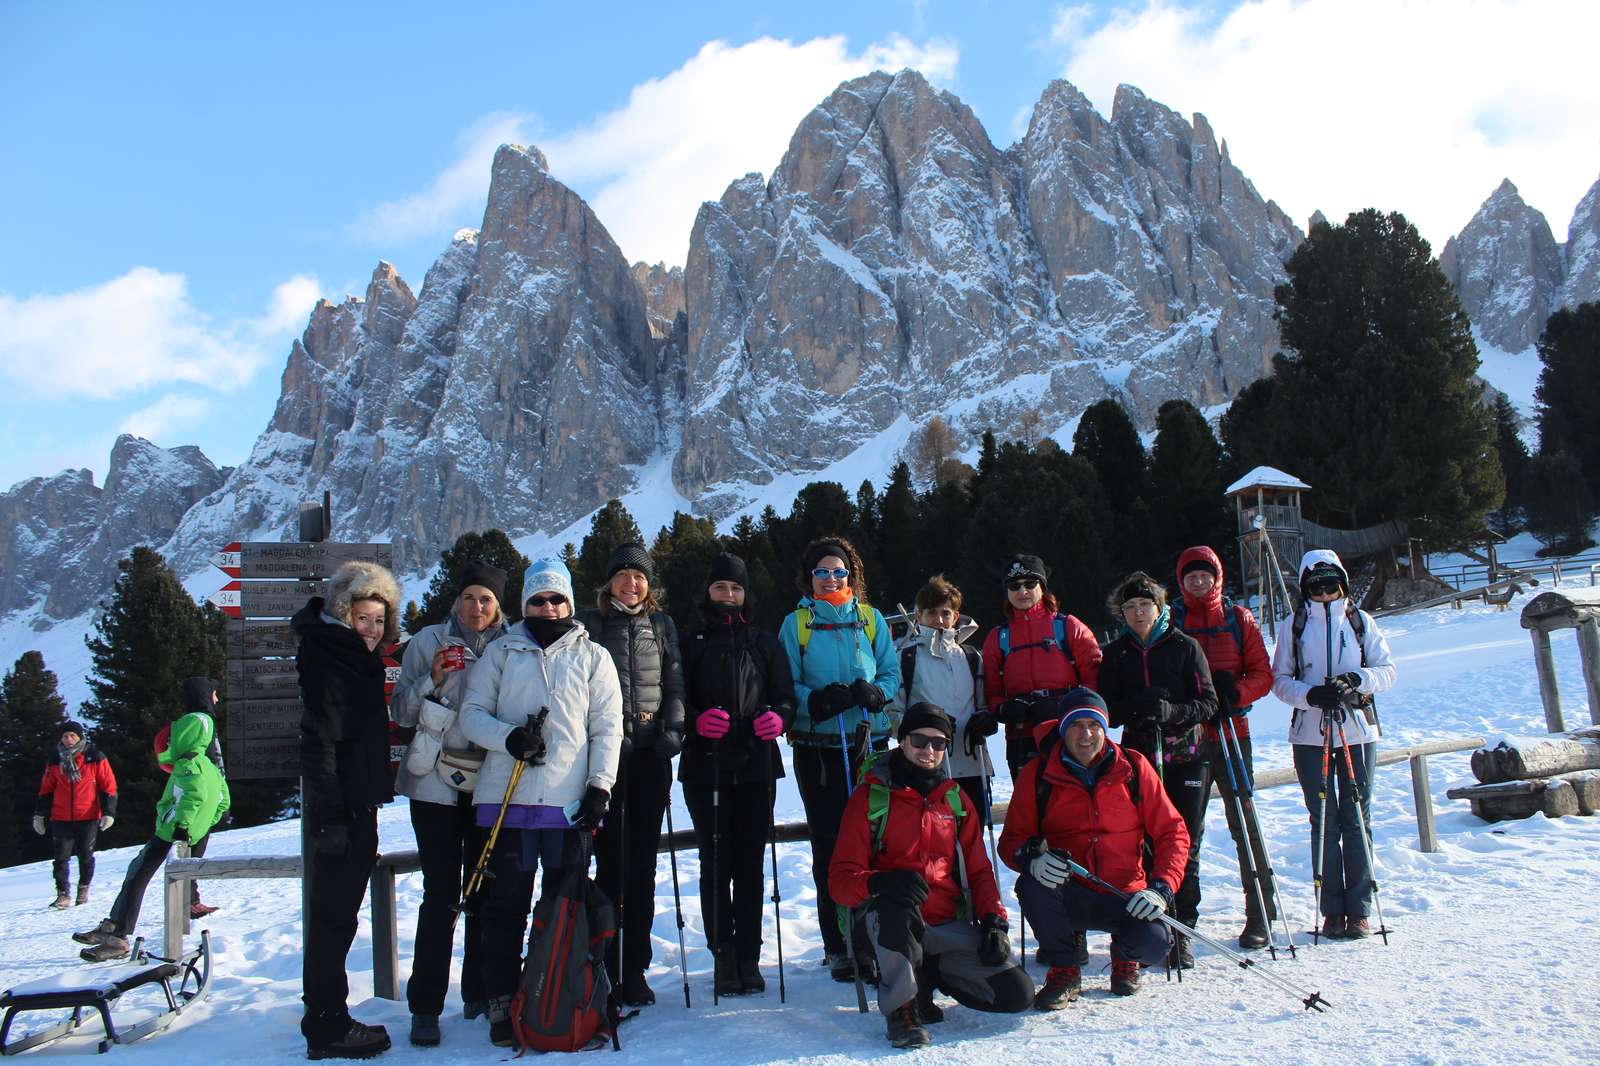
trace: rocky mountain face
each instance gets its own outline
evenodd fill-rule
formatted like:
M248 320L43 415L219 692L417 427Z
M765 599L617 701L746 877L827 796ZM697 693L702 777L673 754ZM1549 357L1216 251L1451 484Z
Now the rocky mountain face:
M141 438L122 434L113 445L105 486L97 487L89 470L69 470L52 477L28 479L0 495L0 615L39 604L47 617L71 618L92 608L114 586L118 563L134 546L163 544L198 501L221 486L230 471L218 469L192 445L165 450Z
M685 270L687 408L674 481L701 509L719 515L743 502L741 486L841 459L903 417L914 425L940 413L957 426L1006 431L1024 410L1036 409L1053 430L1105 395L1119 396L1146 425L1162 400L1182 395L1202 406L1222 402L1267 369L1277 339L1271 292L1301 234L1233 165L1202 116L1191 123L1128 86L1119 90L1109 122L1069 83L1053 83L1036 106L1026 138L1004 153L996 149L969 108L912 72L876 73L843 85L803 121L769 183L749 174L700 210Z

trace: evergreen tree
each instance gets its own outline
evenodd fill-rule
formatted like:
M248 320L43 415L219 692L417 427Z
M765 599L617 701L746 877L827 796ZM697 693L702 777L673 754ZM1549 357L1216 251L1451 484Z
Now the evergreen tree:
M870 574L880 573L879 534L879 506L877 493L870 480L863 480L856 492L853 524L843 533L856 547L863 560L863 565Z
M691 628L706 594L706 579L712 559L725 548L712 520L675 511L671 525L660 530L651 549L656 575L654 587L657 600L673 619L681 632Z
M473 532L461 534L451 547L441 552L440 564L418 610L413 614L409 605L404 618L405 631L413 635L426 626L443 621L449 614L460 591L459 582L462 569L471 563L485 563L499 568L507 574L503 612L512 619L520 617L520 596L524 573L530 562L515 546L504 532L498 529L491 529L481 534Z
M1392 518L1409 519L1413 530L1441 547L1464 542L1482 528L1487 512L1501 502L1504 490L1490 414L1482 405L1477 352L1466 315L1425 242L1403 215L1369 209L1349 215L1343 227L1319 223L1286 264L1289 282L1276 289L1281 338L1287 354L1279 363L1275 402L1297 474L1315 487L1307 504L1324 523L1357 528Z
M613 551L620 545L630 543L644 544L645 540L634 519L620 500L613 498L593 516L590 531L585 537L577 553L577 567L570 565L576 606L588 606L593 602L596 592L606 582L608 561Z
M749 580L746 595L747 616L758 626L774 632L793 601L788 582L782 579L786 576L778 565L767 531L768 519L776 520L775 512L767 506L759 523L746 515L740 517L735 523L725 549L745 561Z
M789 516L783 523L783 543L774 543L780 567L787 570L785 584L792 583L799 555L810 541L822 536L849 536L856 523L855 505L840 484L826 481L808 483L797 495Z
M1530 458L1525 469L1526 518L1527 529L1545 546L1540 555L1565 555L1575 553L1593 545L1589 532L1596 518L1596 498L1583 478L1579 462L1566 452L1541 453Z
M1294 473L1298 457L1289 452L1289 431L1286 425L1286 405L1278 401L1279 374L1275 372L1250 383L1238 393L1220 421L1220 431L1224 450L1223 469L1225 486L1259 466L1267 465ZM1274 360L1275 368L1282 365L1281 356Z
M1147 457L1137 431L1125 408L1115 399L1103 399L1089 406L1083 413L1073 439L1073 454L1088 462L1095 472L1111 506L1118 511L1127 511L1135 499L1146 496Z
M0 683L0 855L9 856L4 866L46 858L52 853L49 839L33 833L30 825L40 781L47 763L53 758L66 717L66 705L58 693L56 675L46 668L43 656L38 650L24 652Z
M1496 396L1494 415L1497 450L1504 475L1506 488L1504 502L1491 516L1490 523L1492 528L1503 536L1508 536L1521 529L1526 505L1526 473L1530 455L1521 435L1522 418L1504 393Z
M1161 532L1156 551L1163 563L1174 564L1179 553L1189 546L1204 544L1221 551L1233 540L1232 516L1224 498L1220 446L1204 416L1187 400L1168 400L1159 409L1150 465L1151 496L1158 516L1157 527ZM1164 580L1172 571L1170 564L1159 573Z
M1594 431L1594 413L1600 406L1600 303L1584 303L1575 308L1558 310L1549 319L1537 347L1542 366L1536 390L1541 453L1565 453L1575 460L1591 492L1600 494L1600 434Z
M902 602L911 607L918 588L932 572L924 550L926 543L909 466L902 461L893 468L879 508L878 566L874 573L874 593L882 607L892 608L894 604Z
M995 607L995 586L989 583L986 573L970 579L964 570L966 537L973 520L974 505L972 496L960 481L950 480L919 497L916 534L919 562L918 584L935 573L942 573L961 588L964 600L963 611L979 620L990 617Z

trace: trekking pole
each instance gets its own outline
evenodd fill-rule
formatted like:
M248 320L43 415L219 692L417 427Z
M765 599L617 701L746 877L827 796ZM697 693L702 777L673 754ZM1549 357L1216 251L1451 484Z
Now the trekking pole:
M775 809L777 773L772 764L774 758L781 759L776 750L776 744L768 741L769 785L769 836L770 840L773 888L772 900L777 951L780 998L780 1003L786 1003L786 995L780 910L781 898L777 860L777 839Z
M627 875L626 797L627 793L625 763L631 759L631 745L629 755L619 761L618 774L614 796L616 802L614 807L617 818L617 832L616 836L618 881L617 897L614 903L616 910L618 935L613 939L616 961L617 987L621 988L621 982L627 977L623 972L623 953L622 944L627 927L626 922L628 911L625 902L628 884ZM596 867L598 874L598 861Z
M1353 799L1368 864L1369 873L1373 886L1373 900L1380 934L1385 945L1389 945L1388 932L1383 918L1378 881L1376 877L1375 853L1371 834L1362 805L1362 789L1354 772L1351 750L1346 740L1342 719L1337 722L1340 744L1343 749L1345 769L1349 784L1354 791Z
M713 1005L719 1004L719 991L717 987L716 973L723 949L718 922L720 897L722 884L719 867L721 826L720 821L720 791L719 764L720 742L714 739L711 743L712 799L712 858L710 875L711 887L711 903L710 926L706 931L707 941L713 955ZM701 870L701 875L703 883L707 872Z
M1262 859L1267 864L1264 873L1266 880L1272 887L1274 905L1285 933L1287 946L1292 960L1297 958L1297 950L1284 906L1279 881L1272 866L1265 836L1260 824L1259 814L1254 803L1254 787L1244 762L1241 742L1230 720L1224 720L1222 733L1225 745L1231 743L1240 771L1240 782L1243 805L1249 819L1246 825L1247 845L1253 829L1255 840L1260 842ZM1269 943L1271 939L1271 925L1269 921Z
M669 860L671 869L677 929L680 951L680 969L682 976L686 1008L692 1008L689 982L686 966L686 951L684 941L684 921L675 846L672 842L674 834L671 797L669 792L666 814L669 842Z
M1323 868L1325 857L1324 842L1328 831L1330 766L1330 753L1331 739L1326 712L1324 712L1323 732L1324 736L1321 759L1320 793L1317 801L1322 810L1321 824L1316 826L1313 844L1314 921L1312 933L1314 946L1318 946L1324 917L1322 902Z
M1254 898L1264 921L1268 914L1266 897L1262 877L1256 865L1254 847L1251 841L1251 827L1246 818L1240 785L1242 779L1247 775L1241 758L1236 774L1232 753L1223 732L1231 724L1231 718L1225 716L1218 727L1219 738L1223 745L1223 761L1229 783L1232 801L1237 821L1244 834L1244 850L1246 854L1249 884L1246 891L1253 889ZM1273 941L1271 925L1269 921L1268 926L1268 947L1271 958L1277 960L1276 946Z
M863 1014L868 1013L868 1007L864 982L854 943L854 920L853 909L845 907L845 928L846 952L852 967L859 1012ZM840 749L847 799L853 794L854 784L850 770L848 743L842 714L837 717L841 745Z
M1315 990L1308 994L1272 970L1257 968L1257 961L1230 948L1226 945L1172 918L1162 910L1155 917L1171 930L1196 939L1236 962L1241 968L1258 974L1299 999L1305 1009L1321 1012L1332 1006ZM1072 874L1104 889L1124 901L1130 899L1133 894L1120 889L1089 871L1069 856L1067 863Z
M461 909L465 909L466 903L481 887L484 879L488 876L487 867L512 796L526 764L522 759L517 759L496 817L478 860L473 869L463 893Z

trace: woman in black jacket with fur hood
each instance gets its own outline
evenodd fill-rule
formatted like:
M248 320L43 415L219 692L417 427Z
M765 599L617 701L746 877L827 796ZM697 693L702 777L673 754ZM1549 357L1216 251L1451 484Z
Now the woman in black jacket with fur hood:
M777 779L785 775L776 739L792 724L796 699L787 656L775 635L751 626L747 570L743 559L723 552L711 564L698 628L683 639L683 668L690 726L678 771L699 844L701 877L701 904L715 958L715 982L718 995L761 992L766 988L759 969L764 878L762 859L769 833Z

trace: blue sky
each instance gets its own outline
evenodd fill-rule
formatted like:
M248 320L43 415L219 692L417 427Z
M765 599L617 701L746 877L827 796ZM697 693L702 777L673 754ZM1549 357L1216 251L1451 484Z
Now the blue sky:
M1599 89L1559 52L1561 40L1595 40L1597 5L1512 2L1379 4L1358 0L1066 4L991 2L577 4L276 4L252 14L228 5L18 2L0 9L0 155L0 485L81 465L101 476L116 432L132 430L167 446L198 442L217 463L238 463L270 415L287 351L315 297L360 293L379 258L394 262L414 289L456 228L478 224L492 148L505 139L540 145L556 175L588 198L629 257L681 262L696 205L748 170L771 171L798 120L838 82L876 67L916 66L972 106L1000 147L1012 143L1049 80L1068 76L1107 113L1117 82L1130 82L1185 115L1203 111L1256 186L1302 222L1317 207L1334 217L1368 204L1405 211L1439 247L1505 176L1548 216L1559 241L1577 200L1600 173Z

